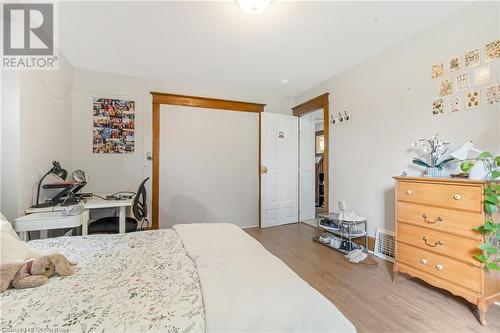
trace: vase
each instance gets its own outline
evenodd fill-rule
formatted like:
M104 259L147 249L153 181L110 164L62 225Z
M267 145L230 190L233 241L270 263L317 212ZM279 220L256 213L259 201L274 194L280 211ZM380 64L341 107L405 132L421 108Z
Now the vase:
M442 176L442 172L439 168L435 167L428 167L425 172L425 176L428 177L440 177Z

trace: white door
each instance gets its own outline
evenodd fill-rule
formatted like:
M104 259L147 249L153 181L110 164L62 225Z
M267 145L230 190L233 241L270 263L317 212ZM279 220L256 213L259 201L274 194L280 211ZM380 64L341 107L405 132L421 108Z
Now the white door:
M261 226L265 228L285 224L298 222L298 117L286 115L269 113L264 112L262 115L261 178Z

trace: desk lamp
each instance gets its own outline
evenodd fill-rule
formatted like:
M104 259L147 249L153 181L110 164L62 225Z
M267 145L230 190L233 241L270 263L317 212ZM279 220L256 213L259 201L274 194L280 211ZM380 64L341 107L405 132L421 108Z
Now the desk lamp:
M460 148L451 153L450 156L456 158L460 162L466 160L470 158L469 156L471 152L478 154L482 154L482 151L474 147L472 141L468 141ZM475 163L475 165L469 170L468 175L468 179L484 180L489 172L484 163Z
M52 162L53 165L51 169L41 178L38 184L37 196L36 201L36 206L40 205L39 204L39 197L40 193L41 185L45 177L46 177L50 174L51 174L61 181L65 180L67 176L67 172L66 170L61 168L60 164L57 160Z
M467 160L469 157L470 152L475 152L479 154L483 152L475 148L472 142L473 141L467 141L463 146L456 150L451 153L450 152L450 156L460 161Z

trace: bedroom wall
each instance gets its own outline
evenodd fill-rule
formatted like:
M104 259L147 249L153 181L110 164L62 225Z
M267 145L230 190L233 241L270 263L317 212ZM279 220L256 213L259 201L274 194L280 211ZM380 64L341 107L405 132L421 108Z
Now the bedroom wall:
M1 142L0 173L0 211L10 220L18 216L19 212L19 197L20 193L19 172L19 107L19 81L20 73L13 71L6 71L1 73L1 113L0 117L1 125L1 133L0 138Z
M269 94L249 91L241 91L203 85L197 86L184 85L178 82L166 82L143 78L77 69L74 78L75 95L74 112L74 167L86 171L91 179L83 191L94 192L112 192L126 190L135 191L141 180L152 175L152 161L147 160L146 152L151 152L152 128L151 108L152 100L150 92L155 91L247 101L267 104L265 112L290 113L293 99ZM116 155L92 154L92 98L99 96L113 98L122 98L136 100L136 145L134 154ZM151 197L151 180L148 184L148 192Z
M22 214L27 207L31 206L36 196L36 185L40 178L51 166L51 160L58 160L65 169L72 170L73 149L72 142L73 133L72 120L73 96L72 87L74 69L61 53L58 71L27 71L2 73L2 209L10 220Z
M73 169L73 129L72 125L73 89L73 75L74 69L64 56L60 54L59 71L22 71L20 77L20 176L20 208L23 210L32 205L36 197L36 186L38 181L52 166L52 160L59 161L62 167L68 171L69 178ZM45 198L41 196L41 201Z
M410 164L416 153L409 150L410 146L415 140L438 133L441 138L452 143L452 149L459 147L467 140L473 140L477 147L499 153L500 149L500 104L486 106L484 95L481 108L436 116L431 113L431 103L438 93L438 82L433 82L430 77L431 65L476 47L484 48L485 42L500 38L499 3L490 2L473 4L440 22L387 49L378 55L338 75L298 96L295 100L295 105L325 92L330 92L330 111L335 115L347 108L353 118L347 123L330 127L330 201L332 210L337 210L337 200L346 200L357 213L368 218L370 235L378 227L394 230L394 182L392 177L406 170L411 174L420 175L421 171ZM500 81L500 60L491 64L492 84Z

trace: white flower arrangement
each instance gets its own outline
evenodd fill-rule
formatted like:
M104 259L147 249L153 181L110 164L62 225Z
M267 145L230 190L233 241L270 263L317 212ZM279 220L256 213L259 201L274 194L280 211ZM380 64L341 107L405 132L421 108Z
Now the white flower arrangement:
M421 151L424 153L429 154L429 162L425 162L425 161L419 158L414 158L413 161L414 164L428 168L437 168L442 171L444 165L455 159L453 158L448 158L441 161L440 160L443 155L447 153L450 143L442 141L438 139L438 134L437 134L428 139L421 139L413 143L412 146L413 148Z

